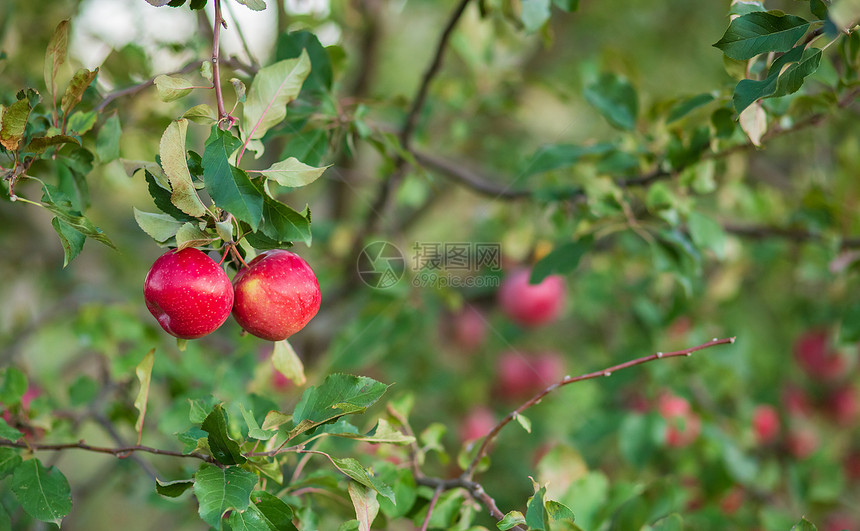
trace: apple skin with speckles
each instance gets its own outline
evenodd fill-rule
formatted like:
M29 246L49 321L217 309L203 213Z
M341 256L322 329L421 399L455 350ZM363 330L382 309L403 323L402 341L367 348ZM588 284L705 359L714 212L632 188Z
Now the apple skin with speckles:
M233 289L229 278L217 263L199 249L187 248L180 251L170 250L156 260L147 275L144 284L144 296L147 307L165 331L179 339L195 339L211 333L223 324L230 314L233 304Z
M249 263L247 268L241 269L233 279L234 295L233 316L242 328L251 334L270 341L278 341L288 338L303 328L318 312L321 302L321 294L319 284L315 274L306 261L296 254L285 250L269 250L260 254Z

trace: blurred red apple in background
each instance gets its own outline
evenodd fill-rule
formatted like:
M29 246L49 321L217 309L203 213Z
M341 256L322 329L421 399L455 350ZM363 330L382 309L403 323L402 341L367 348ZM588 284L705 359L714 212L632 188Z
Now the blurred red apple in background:
M467 415L460 424L459 433L461 442L470 441L484 437L495 427L498 421L492 410L485 406L476 406L469 411Z
M753 412L752 425L756 441L760 445L765 445L771 443L778 437L780 429L780 420L777 410L773 406L767 405L760 405L755 408Z
M812 410L812 406L806 391L797 386L789 384L784 387L782 393L782 402L785 409L790 416L797 417L801 417L809 415Z
M454 343L463 350L468 351L472 351L477 349L484 344L487 334L487 324L485 316L475 307L467 303L460 311L451 317L451 331Z
M556 275L549 276L539 283L534 285L529 283L531 269L520 269L512 273L503 279L499 291L499 302L502 312L517 324L528 327L540 326L556 320L560 315L563 309L566 296L565 289L565 283L563 277Z
M804 459L808 457L817 450L819 443L819 437L815 430L810 426L801 426L793 428L788 434L786 442L789 453L797 459Z
M253 335L271 341L278 341L288 338L303 328L318 312L321 302L320 288L316 276L306 261L294 253L283 250L269 250L260 254L249 263L247 267L238 272L233 281L235 289L235 300L233 308L233 316L242 328Z
M860 401L859 403L856 389L850 385L844 385L830 392L826 398L825 403L826 412L841 426L850 426L854 424L857 419L860 412Z
M170 250L157 259L149 270L144 283L144 295L146 306L165 331L181 339L190 339L202 337L212 332L222 325L229 315L234 301L233 288L227 275L209 256L197 249L187 248L180 251Z
M688 401L682 397L669 393L664 393L658 399L657 409L659 413L667 422L665 437L666 445L672 447L684 447L695 441L701 430L701 422L698 416L692 412Z
M563 357L558 353L551 351L538 354L528 354L516 351L509 351L502 354L497 361L497 384L499 392L502 396L514 400L524 399L537 393L552 384L561 381L565 374Z
M796 341L794 347L794 358L807 375L816 380L832 380L844 375L848 367L847 360L837 351L832 348L829 335L825 330L814 330L802 334Z

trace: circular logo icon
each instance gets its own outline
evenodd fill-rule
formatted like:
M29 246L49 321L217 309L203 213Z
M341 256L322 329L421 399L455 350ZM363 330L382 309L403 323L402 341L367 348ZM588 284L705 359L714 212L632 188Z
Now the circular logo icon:
M359 276L364 283L373 288L384 289L394 286L403 276L405 269L405 260L399 248L390 242L378 241L366 245L359 254L357 262L357 268Z

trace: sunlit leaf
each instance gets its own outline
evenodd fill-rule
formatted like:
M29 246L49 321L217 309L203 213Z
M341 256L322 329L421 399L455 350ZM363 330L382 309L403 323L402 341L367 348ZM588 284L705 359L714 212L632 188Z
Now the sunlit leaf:
M134 218L138 225L142 230L156 241L161 243L175 236L178 230L183 226L184 222L177 220L171 216L163 214L144 212L133 207Z
M165 102L169 102L177 100L189 94L195 86L192 82L180 76L174 75L163 75L155 76L154 83L156 87L159 99Z
M303 386L306 382L303 363L287 340L275 341L272 356L272 361L274 368L297 386Z
M160 141L159 150L162 167L169 181L172 190L171 197L171 202L184 213L194 217L201 217L205 215L206 209L196 191L188 168L185 149L188 120L182 117L181 119L172 121L163 134Z
M260 173L266 177L275 181L282 186L294 188L305 186L313 182L320 177L329 166L318 168L305 164L293 157L287 159L276 163L264 170L260 170Z
M370 378L339 373L328 375L321 385L308 387L303 394L293 413L293 421L297 427L291 432L292 436L344 415L364 412L369 407L375 403L387 390L388 386Z
M250 87L244 107L242 126L246 138L257 139L262 138L271 127L281 122L286 115L286 105L298 96L303 82L310 72L310 59L305 51L299 58L280 61L259 70Z

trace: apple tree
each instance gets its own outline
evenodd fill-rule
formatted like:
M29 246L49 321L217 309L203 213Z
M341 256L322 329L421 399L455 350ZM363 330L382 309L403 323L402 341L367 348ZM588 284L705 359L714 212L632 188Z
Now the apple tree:
M727 0L720 2L589 0L306 1L227 0L9 1L0 6L0 299L0 529L88 529L365 530L855 529L860 522L860 300L860 141L860 4L854 0Z

